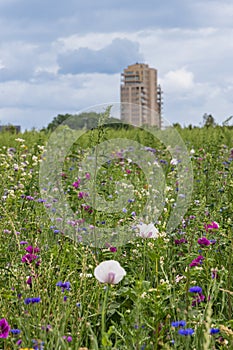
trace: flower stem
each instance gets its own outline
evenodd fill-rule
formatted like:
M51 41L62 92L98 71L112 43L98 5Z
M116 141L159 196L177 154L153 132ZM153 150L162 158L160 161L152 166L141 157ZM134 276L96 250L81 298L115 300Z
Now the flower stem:
M109 290L109 285L107 285L105 290L103 291L105 292L104 299L102 307L101 324L101 334L103 340L105 332L106 326L106 317L107 305Z

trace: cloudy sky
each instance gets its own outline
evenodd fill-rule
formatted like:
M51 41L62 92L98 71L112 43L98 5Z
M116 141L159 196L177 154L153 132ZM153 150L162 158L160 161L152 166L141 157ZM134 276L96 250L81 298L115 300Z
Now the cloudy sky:
M204 113L211 113L219 124L233 114L233 4L232 0L173 0L167 1L147 0L141 1L133 0L0 0L0 124L18 124L27 129L34 127L40 128L47 125L58 113L74 113L98 104L120 102L120 74L125 67L136 62L146 63L158 70L159 81L164 92L164 104L163 117L171 123L179 122L183 125L200 124Z

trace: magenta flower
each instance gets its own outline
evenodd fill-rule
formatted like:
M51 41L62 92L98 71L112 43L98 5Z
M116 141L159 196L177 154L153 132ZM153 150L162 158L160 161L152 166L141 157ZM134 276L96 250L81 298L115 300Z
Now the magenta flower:
M184 243L185 243L189 242L184 238L180 238L182 239L175 239L174 243L177 245Z
M37 247L33 248L32 246L27 246L29 247L25 248L26 251L31 254L36 253L37 253L41 250Z
M31 287L32 285L32 278L30 275L26 282L26 284L30 285Z
M71 342L72 340L72 336L63 336L63 339L67 341L67 342Z
M82 179L78 179L78 180L72 183L72 185L74 188L78 188L80 184L81 180Z
M212 243L205 237L200 238L198 240L198 244L200 245L207 246L208 246Z
M219 229L219 224L217 222L213 221L212 222L211 224L204 224L205 230L207 231L211 230L215 230Z
M30 263L38 258L39 257L33 254L29 253L25 255L24 255L21 260L23 263Z
M202 264L204 257L201 255L199 256L190 263L189 266L191 267L200 266L198 265Z
M113 246L112 246L108 249L112 252L116 252L117 250L117 248Z
M9 334L10 328L10 327L6 319L4 318L0 320L0 338L7 338Z
M79 192L78 194L78 198L80 199L84 199L83 198L88 196L89 195L85 192Z

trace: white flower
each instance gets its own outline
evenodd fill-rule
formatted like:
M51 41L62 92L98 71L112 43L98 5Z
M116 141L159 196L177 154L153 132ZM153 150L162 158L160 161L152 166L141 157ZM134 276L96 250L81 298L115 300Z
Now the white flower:
M170 162L171 165L177 165L179 163L177 159L175 158L173 158Z
M136 226L140 229L140 233L139 231L138 236L142 237L143 238L158 238L159 234L159 231L155 227L153 223L147 224L149 225L145 224L142 223L142 224Z
M99 282L103 283L116 284L120 282L126 274L126 272L117 261L113 260L107 260L109 261L104 261L99 264L95 269L94 271L94 275Z

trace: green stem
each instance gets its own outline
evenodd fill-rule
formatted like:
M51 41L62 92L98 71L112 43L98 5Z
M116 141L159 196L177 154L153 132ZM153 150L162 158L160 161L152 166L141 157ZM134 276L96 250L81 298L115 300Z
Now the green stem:
M101 333L102 339L103 339L105 332L106 326L105 328L106 324L105 325L106 321L106 317L107 305L109 290L109 285L107 285L105 290L104 291L105 294L103 303L102 307L101 324Z

